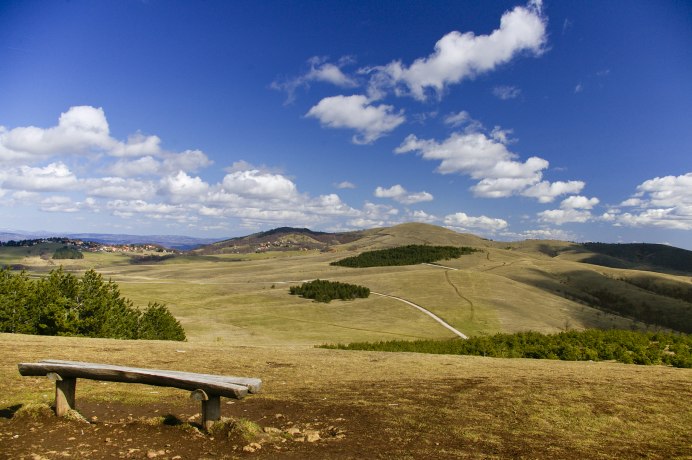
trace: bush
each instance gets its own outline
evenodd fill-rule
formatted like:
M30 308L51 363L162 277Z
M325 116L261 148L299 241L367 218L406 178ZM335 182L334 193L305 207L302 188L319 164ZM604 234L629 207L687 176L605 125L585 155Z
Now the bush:
M54 259L83 259L84 257L81 251L73 247L63 246L55 251L52 257Z
M304 283L300 286L291 286L288 292L292 295L299 295L305 298L313 299L318 302L329 303L332 299L348 300L352 300L356 298L367 298L370 293L369 288L351 284L316 279L316 280Z
M34 281L29 279L25 272L15 275L7 269L0 270L0 332L46 335L61 335L129 339L185 340L184 330L164 305L154 303L142 312L134 306L131 301L121 296L117 285L111 281L105 282L100 274L91 269L85 272L81 279L59 268L51 271L48 276Z
M522 332L514 334L498 334L488 337L473 337L466 340L457 339L447 340L394 341L370 343L358 343L331 345L322 345L323 348L398 352L402 351L441 354L455 354L497 357L510 357L569 360L573 361L586 360L598 361L613 360L629 364L661 364L688 368L692 368L692 336L686 334L668 333L650 333L619 330L592 330L571 331L548 335L535 332Z

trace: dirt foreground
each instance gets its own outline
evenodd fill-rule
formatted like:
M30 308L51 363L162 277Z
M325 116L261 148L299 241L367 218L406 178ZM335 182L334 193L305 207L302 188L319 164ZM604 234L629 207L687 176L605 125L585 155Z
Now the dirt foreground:
M692 370L603 363L521 360L290 348L239 347L221 343L177 343L43 337L0 334L0 458L15 459L102 458L164 459L293 458L355 459L366 458L661 458L692 458ZM187 371L255 377L263 379L262 392L240 401L222 399L223 422L210 434L199 431L199 406L186 391L140 385L97 382L80 379L77 384L77 413L59 419L52 411L53 385L47 378L20 377L16 363L49 358L78 360Z

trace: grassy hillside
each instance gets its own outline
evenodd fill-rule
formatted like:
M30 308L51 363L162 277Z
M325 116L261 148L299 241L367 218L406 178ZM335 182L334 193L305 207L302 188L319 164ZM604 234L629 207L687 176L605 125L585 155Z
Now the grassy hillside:
M394 299L375 297L325 307L288 294L288 286L317 278L359 285L379 293L401 297L424 307L467 335L480 335L531 330L550 333L570 329L596 328L653 329L661 327L690 332L692 326L691 280L685 276L601 267L569 260L569 243L554 241L530 241L515 243L498 243L424 224L405 224L390 228L364 231L361 239L333 247L336 252L304 251L271 251L250 254L190 255L133 264L131 256L120 254L86 253L83 260L62 262L67 270L78 272L92 267L120 285L122 294L141 306L154 301L166 304L181 322L190 338L259 344L344 342L400 339L449 338L451 333L430 318ZM373 249L420 243L435 245L472 246L482 251L445 261L445 267L422 265L395 267L350 268L331 266L332 262ZM7 264L22 264L38 275L56 267L56 262L40 255L52 251L35 248L0 248L0 260Z

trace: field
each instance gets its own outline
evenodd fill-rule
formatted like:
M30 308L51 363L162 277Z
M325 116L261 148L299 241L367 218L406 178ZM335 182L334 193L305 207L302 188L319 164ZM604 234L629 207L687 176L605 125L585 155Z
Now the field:
M131 342L110 340L0 335L0 408L0 445L6 458L60 458L66 452L72 457L101 458L105 457L144 458L147 452L166 452L160 458L232 458L247 455L240 450L250 442L221 436L208 437L164 423L156 418L170 414L185 423L200 410L186 392L144 386L78 381L78 408L91 423L63 420L44 414L35 418L13 414L19 405L44 403L52 400L52 383L46 379L19 377L15 363L49 357L113 362L203 372L227 373L262 377L264 384L262 393L222 407L223 416L256 422L261 428L298 429L302 432L317 431L321 439L313 443L276 439L262 441L262 449L251 455L263 458L690 458L692 408L680 402L692 399L692 374L689 370L604 363L564 362L325 350L302 347L262 347L224 346L212 343Z
M289 286L318 278L356 284L419 304L468 336L527 330L548 332L589 327L643 329L656 327L604 310L591 292L603 288L624 298L647 296L673 309L680 301L619 280L642 272L596 266L546 254L528 244L511 246L445 233L420 235L407 226L335 248L336 252L301 251L243 255L231 254L178 257L154 264L134 264L123 254L85 254L85 259L63 262L65 269L78 272L92 267L118 284L123 295L142 307L151 301L164 302L185 327L189 341L180 344L0 334L0 458L104 458L233 458L238 457L277 458L689 458L692 454L692 408L680 402L692 399L692 370L607 363L540 361L314 349L320 343L452 337L450 332L428 316L396 299L377 296L345 302L317 303L288 294ZM199 408L182 390L82 381L78 383L77 407L90 423L59 419L44 412L52 397L52 384L45 378L22 378L15 364L44 358L80 360L257 377L264 379L263 393L223 406L223 415L270 432L252 435L235 429L211 436L201 434L193 427ZM432 265L354 269L328 264L362 250L411 243L473 245L482 251ZM14 252L0 252L0 263L24 265L36 277L58 265L37 250L12 248ZM690 286L689 275L646 273L677 286ZM255 440L262 448L251 453L241 450Z

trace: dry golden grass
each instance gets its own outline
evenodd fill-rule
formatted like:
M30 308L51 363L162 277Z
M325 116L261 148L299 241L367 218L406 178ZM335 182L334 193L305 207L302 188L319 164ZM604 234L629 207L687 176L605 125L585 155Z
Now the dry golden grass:
M338 445L311 453L324 458L357 458L376 452L380 458L642 458L689 458L692 439L692 406L684 403L692 398L692 370L602 363L494 359L490 358L328 350L299 347L243 347L206 343L147 342L7 335L0 335L0 408L44 403L52 400L52 384L48 379L20 377L15 364L49 357L259 377L263 379L263 392L224 409L242 417L243 408L268 407L266 417L272 420L274 411L295 410L319 422L342 413L349 416L340 422L348 435ZM174 407L186 404L187 392L170 389L79 380L77 388L77 402L102 401L126 405L168 404ZM254 421L262 425L270 422L261 417Z

